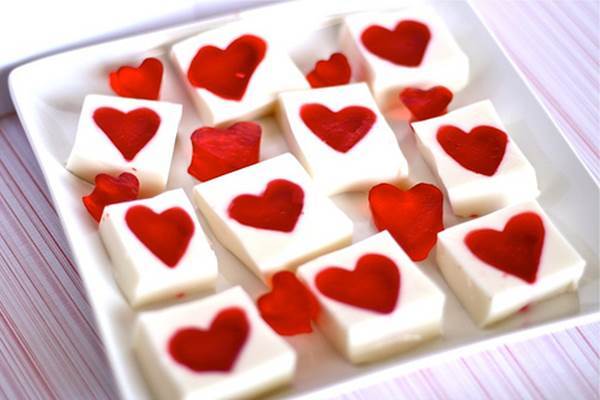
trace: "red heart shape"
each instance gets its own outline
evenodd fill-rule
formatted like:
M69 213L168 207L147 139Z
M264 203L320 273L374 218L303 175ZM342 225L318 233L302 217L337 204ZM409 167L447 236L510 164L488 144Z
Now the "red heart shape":
M213 320L210 326L207 330L191 327L179 329L170 338L168 344L168 350L173 359L177 362L196 372L226 372L231 371L238 356L247 340L250 329L249 322L243 309L236 307L222 309Z
M135 236L156 256L165 264L171 268L175 267L186 251L195 229L193 221L186 211L179 207L173 207L166 210L159 214L155 213L152 209L142 205L137 205L128 209L125 216L126 223Z
M465 238L465 243L472 253L484 262L506 273L519 278L531 284L536 281L545 234L544 224L540 216L532 212L525 212L514 216L508 221L502 231L498 231L491 229L481 229L470 232Z
M364 30L361 36L361 40L364 46L372 53L379 57L398 65L409 67L416 67L420 65L424 56L431 37L431 33L427 25L417 21L409 20L405 20L399 22L393 31L377 25L373 25Z
M109 83L113 91L120 96L125 97L154 100L158 100L163 74L163 66L160 60L153 58L146 58L139 67L123 66L109 74Z
M257 163L259 159L261 128L259 124L252 122L239 122L225 129L206 127L195 130L191 137L193 149L192 159L188 169L188 173L201 181L206 181L225 174Z
M98 222L100 221L104 208L108 205L137 199L139 192L139 182L135 175L126 172L121 174L116 178L102 173L95 176L95 186L93 190L89 195L82 197L83 204L94 219Z
M321 60L316 63L314 69L307 74L307 79L312 88L316 88L341 85L346 84L351 80L351 68L345 55L341 53L333 53L328 60Z
M452 92L448 89L442 86L436 86L427 90L423 90L415 88L406 88L402 90L399 96L401 101L413 116L413 121L419 121L443 115L447 112L447 107L453 98Z
M290 181L283 179L275 179L268 183L263 193L259 195L247 194L240 195L233 199L228 208L228 213L231 218L244 225L251 226L260 229L274 230L278 231L289 232L293 231L302 211L304 203L304 192L302 187Z
M376 120L376 116L374 112L368 108L361 106L348 106L336 112L332 111L324 105L313 103L303 105L300 110L300 116L306 126L320 139L336 151L345 153L353 147L369 132Z
M214 46L205 46L200 48L190 64L187 75L189 82L196 87L203 88L224 99L240 101L243 97L249 82L254 72L265 56L267 45L263 39L253 35L243 35L231 42L224 51Z
M443 194L436 186L425 183L421 183L414 186L409 190L403 191L392 185L384 183L375 186L369 192L369 204L375 225L378 230L387 230L414 262L424 260L435 245L437 240L437 234L444 229L443 220Z
M137 154L155 135L160 125L161 121L160 116L155 112L148 108L139 108L125 113L119 110L108 107L103 107L96 110L93 115L94 121L106 135L127 161L133 160Z
M272 280L272 288L271 292L263 295L257 301L258 308L262 317L278 334L288 336L304 333L308 333L312 332L311 320L314 320L317 316L319 309L318 303L312 294L300 280L291 271L280 271L273 275Z
M468 134L455 126L446 125L439 128L437 134L437 140L448 155L449 155L462 166L469 170L483 175L490 176L494 175L503 159L508 141L508 136L502 131L491 126L478 126L472 129Z
M315 283L318 289L326 296L343 303L385 314L393 312L397 304L400 287L400 274L397 265L386 256L378 254L366 254L359 259L353 271L337 267L329 267L320 271L315 278Z

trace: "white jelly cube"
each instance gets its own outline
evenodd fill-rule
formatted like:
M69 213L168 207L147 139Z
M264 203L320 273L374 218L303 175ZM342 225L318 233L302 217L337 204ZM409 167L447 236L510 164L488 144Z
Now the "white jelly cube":
M147 382L158 399L171 400L185 399L190 400L252 398L286 384L292 379L295 369L296 355L293 349L262 320L248 295L238 286L206 298L156 311L145 312L140 315L135 331L133 344L136 355ZM229 364L229 368L223 368L223 363Z
M163 300L175 299L182 296L213 288L218 274L217 260L205 234L197 220L194 208L182 189L175 189L152 198L109 205L105 208L99 226L99 232L112 261L115 280L132 306L138 306Z
M181 105L166 102L145 100L99 95L87 95L84 100L80 116L73 148L67 162L67 169L81 178L93 183L96 175L100 173L115 175L125 172L134 173L140 182L140 196L145 197L157 194L164 190L168 179L172 156L182 109Z
M455 214L464 217L482 215L507 206L536 198L539 193L535 171L515 142L511 138L490 101L486 100L453 111L441 116L412 124L417 140L418 148L432 170L437 174L447 193L450 203ZM442 145L443 141L440 135L444 129L449 129L453 132L459 132L459 140L452 144L455 149L449 153ZM501 135L501 131L507 140L503 152L497 143L489 143L496 138L492 135ZM465 156L469 158L466 162L463 155L457 156L454 152L464 150L468 146L472 146ZM495 156L498 161L494 166L489 163ZM480 136L478 140L475 136L470 137L475 131Z
M246 22L237 22L219 28L201 33L176 44L172 47L171 55L204 123L208 125L216 125L237 120L251 119L270 112L274 105L278 93L282 91L308 88L308 83L302 74L285 51L263 27L252 25Z
M357 79L367 81L377 101L382 107L397 103L399 91L407 87L425 89L439 85L444 86L456 93L467 85L469 77L469 62L467 57L458 45L444 22L431 7L416 7L396 11L372 12L350 15L344 18L341 36L341 47L350 60Z
M438 234L437 263L450 287L478 325L485 326L509 316L529 304L576 288L584 270L585 262L561 234L535 200L502 209L479 218L449 228Z
M354 363L368 362L412 348L441 334L445 297L442 291L427 277L418 268L397 244L386 230L351 246L320 257L299 267L298 274L316 296L321 306L321 312L317 320L318 327L344 356ZM336 279L335 275L327 277L327 272L331 267L354 272L338 274L338 279L327 284L327 280ZM397 277L397 291L393 287Z
M309 259L351 243L353 222L329 199L317 189L298 161L291 154L287 153L197 185L194 189L196 203L207 220L218 239L259 277L266 280L277 271L293 268Z
M282 93L280 97L280 120L288 142L292 150L311 175L316 185L328 194L332 194L355 190L366 190L380 182L398 182L408 177L407 161L401 151L394 133L379 110L366 84L360 83L334 87Z

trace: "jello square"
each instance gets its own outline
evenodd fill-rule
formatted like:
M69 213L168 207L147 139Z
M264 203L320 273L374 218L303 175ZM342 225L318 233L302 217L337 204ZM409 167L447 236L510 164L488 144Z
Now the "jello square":
M376 360L414 347L441 334L445 295L410 259L386 230L358 243L318 258L299 267L297 273L315 295L321 306L321 311L317 319L317 325L339 352L353 363L362 363Z
M140 196L145 197L154 195L163 191L167 183L174 146L182 113L182 106L174 103L99 95L87 95L84 100L78 124L75 140L66 168L79 177L93 183L96 176L101 173L116 175L126 172L134 174L140 182Z
M359 83L334 87L282 93L279 97L280 107L278 115L287 140L292 150L312 177L316 185L327 194L333 194L349 191L367 190L375 184L383 182L400 182L407 178L409 168L394 133L379 110L366 84Z
M476 323L481 326L486 326L511 315L531 303L545 299L567 291L575 290L584 271L585 261L562 235L536 201L529 201L503 209L445 230L438 235L437 263L448 284Z
M275 103L277 94L282 91L309 88L309 84L284 49L280 47L273 35L262 27L246 22L235 22L219 28L201 33L176 44L171 48L171 56L204 124L209 125L218 125L229 122L256 118L271 111Z
M251 300L241 287L237 286L206 298L156 311L145 312L140 315L135 329L133 344L135 353L146 380L158 399L171 400L184 399L189 400L254 398L288 383L294 375L296 364L296 352L261 319Z
M193 206L182 189L175 189L151 198L110 205L105 208L100 221L99 232L112 261L115 279L131 306L139 306L160 301L178 298L182 296L214 288L218 272L217 259L197 219Z
M507 206L536 198L539 193L535 170L509 135L493 106L489 100L484 100L453 111L445 115L411 124L416 134L418 148L431 169L436 173L445 188L454 213L459 216L466 217L482 215Z
M343 52L348 56L357 80L367 80L378 104L383 107L397 104L400 91L405 88L427 89L441 85L454 92L460 91L469 81L469 59L459 46L441 17L429 6L408 8L392 12L372 12L350 15L344 18L340 41Z
M292 269L309 259L351 243L353 227L352 221L328 198L316 188L298 161L291 154L287 153L197 185L194 189L196 203L220 242L235 255L259 277L266 281L277 271Z

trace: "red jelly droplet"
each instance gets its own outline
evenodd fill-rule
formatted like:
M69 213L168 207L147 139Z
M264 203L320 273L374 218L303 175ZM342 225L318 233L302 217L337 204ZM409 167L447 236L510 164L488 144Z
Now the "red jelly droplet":
M427 90L423 90L415 88L405 88L399 95L401 101L404 105L411 113L413 117L412 121L419 121L443 115L447 112L447 107L453 98L452 92L448 89L442 86L436 86Z
M335 112L320 104L312 103L303 105L300 110L300 116L305 125L320 139L336 151L346 153L360 141L371 129L376 120L376 116L374 112L368 108L361 106L349 106Z
M387 230L414 262L424 260L435 245L437 240L437 234L444 229L443 220L443 194L436 186L425 183L421 183L414 186L409 190L403 191L392 185L384 183L374 186L369 193L369 204L372 214L374 223L378 230Z
M206 127L195 130L191 136L193 151L191 163L188 169L188 173L201 181L206 181L225 174L257 163L259 159L261 128L259 124L252 122L239 122L225 129Z
M129 208L126 213L125 218L127 225L137 238L156 256L167 266L171 268L175 267L186 251L195 229L193 221L186 211L179 207L170 208L159 214L147 207L142 205L136 205Z
M139 67L123 66L116 71L111 72L109 76L109 83L114 92L120 96L125 97L153 100L158 100L159 96L163 73L163 66L160 60L153 58L146 58Z
M465 243L472 253L484 262L499 270L523 280L531 284L535 283L544 242L545 232L543 221L535 212L525 212L514 216L509 220L502 231L498 231L491 229L481 229L470 232L465 238Z
M231 371L240 352L246 343L250 330L250 326L245 311L237 307L225 308L218 313L207 330L191 327L180 329L173 334L168 343L168 351L172 358L177 362L196 372L227 372Z
M351 68L345 55L341 53L333 53L328 60L321 60L316 63L314 69L307 74L307 78L312 88L316 88L341 85L349 83L351 78Z
M361 308L384 314L389 314L395 310L400 288L400 272L394 261L382 254L366 254L359 259L354 270L349 270L338 267L328 267L320 271L315 278L315 283L319 291L328 297L340 302Z
M228 211L229 216L241 224L261 229L274 230L284 232L290 232L294 229L302 211L304 204L304 192L302 187L290 181L283 179L275 179L268 183L264 192L260 195L248 194L240 195L233 199L229 206Z
M100 221L104 208L108 205L137 199L139 192L139 182L135 175L128 173L122 173L116 178L106 174L98 174L95 178L95 186L93 190L89 195L82 197L84 205L88 211L97 222Z
M148 108L139 108L125 113L119 110L108 107L103 107L96 110L93 115L94 121L106 135L127 161L132 161L140 150L154 137L160 125L161 121L160 116L154 111Z
M391 62L397 65L409 67L416 67L420 65L424 57L428 45L431 38L431 34L429 28L424 24L420 22L411 20L405 20L399 22L393 31L377 25L373 25L364 30L361 36L362 44L372 53L381 58Z
M496 172L503 159L508 141L508 136L503 131L491 126L478 126L474 128L468 133L454 126L446 125L439 128L437 134L437 139L444 151L464 168L477 173L488 176L493 176Z
M316 319L319 309L318 303L310 291L300 281L295 274L289 271L281 271L272 276L272 288L271 292L263 295L257 301L258 308L262 317L275 331L281 335L289 336L304 333L308 333L312 332L311 320Z
M224 99L238 101L243 98L252 75L265 56L267 45L263 39L253 35L243 35L231 42L224 51L214 46L205 46L200 48L190 64L187 75L189 81L194 87L203 88Z

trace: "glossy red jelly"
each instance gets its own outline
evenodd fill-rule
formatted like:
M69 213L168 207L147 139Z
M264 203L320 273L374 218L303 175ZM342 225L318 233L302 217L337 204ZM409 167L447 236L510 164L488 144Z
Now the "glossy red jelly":
M470 232L465 238L465 243L472 253L481 260L499 270L532 284L536 281L545 235L545 230L543 222L539 215L533 212L525 212L514 216L508 221L502 231L490 229L481 229Z
M160 125L161 121L160 116L154 111L148 108L139 108L125 113L119 110L108 107L102 107L94 111L93 118L95 122L119 151L127 161L132 161L138 153L155 135Z
M421 64L431 37L431 33L427 25L417 21L409 20L404 20L399 22L393 30L377 25L373 25L364 30L361 36L361 40L364 46L372 53L381 58L400 66L411 67L417 67Z
M100 221L104 208L108 205L137 199L139 192L139 182L135 175L128 173L122 173L116 178L106 174L98 174L95 178L95 186L93 190L89 195L82 197L83 204L94 219L98 222Z
M210 45L200 48L190 64L187 75L189 81L194 87L203 88L224 99L238 101L242 99L252 76L258 66L264 58L267 48L267 43L259 37L252 35L243 35L231 42L225 50Z
M257 304L258 308L263 319L280 335L288 336L312 332L312 328L311 321L316 319L319 309L318 303L312 294L304 284L299 280L293 272L287 271L280 271L273 275L272 280L272 291L263 295L258 299Z
M188 173L201 181L206 181L225 174L257 163L259 159L261 128L259 124L252 122L239 122L225 129L209 127L205 127L195 130L191 136L193 150L191 163L188 168Z
M129 208L126 213L125 218L127 225L136 237L156 256L167 266L172 268L176 266L185 253L192 237L195 229L193 221L186 211L179 207L170 208L160 213L156 213L151 209L142 205L136 205Z
M153 100L158 100L162 81L163 71L163 66L161 61L155 58L146 58L139 67L123 66L109 74L109 84L113 91L120 96L124 97Z
M429 253L436 243L438 233L444 229L443 220L443 194L436 186L426 183L420 183L405 191L389 184L384 183L375 186L369 192L369 203L374 223L378 230L387 230L413 261L420 261L426 259Z
M233 199L229 206L228 211L229 217L237 221L241 224L261 229L289 232L293 231L304 207L304 190L298 185L290 181L283 179L275 179L268 183L263 193L259 195L249 194L242 194Z
M366 254L359 259L353 271L334 266L323 269L316 276L315 283L319 291L326 296L342 303L384 314L392 313L395 309L400 288L400 275L399 270L394 261L383 255L377 254Z
M236 361L248 338L250 327L246 314L241 308L233 307L221 310L213 320L209 328L205 330L193 327L181 328L173 334L168 343L168 352L175 361L196 372L228 372L232 370Z
M494 127L483 125L475 127L468 133L452 125L446 125L439 128L437 134L437 139L444 151L462 166L471 171L487 176L493 176L496 172L503 159L508 141L508 136L502 131Z
M316 63L314 69L307 74L307 79L312 88L316 88L343 85L349 83L351 78L351 68L345 55L341 53L333 53L328 60L321 60Z
M412 115L412 121L419 121L443 115L447 112L447 107L453 98L452 92L448 89L442 86L436 86L427 90L423 90L415 88L406 88L402 90L399 96L401 101Z
M302 105L300 112L300 116L305 125L320 139L336 151L346 153L356 145L371 129L376 120L376 114L368 108L361 106L348 106L336 112L321 104L313 103Z

